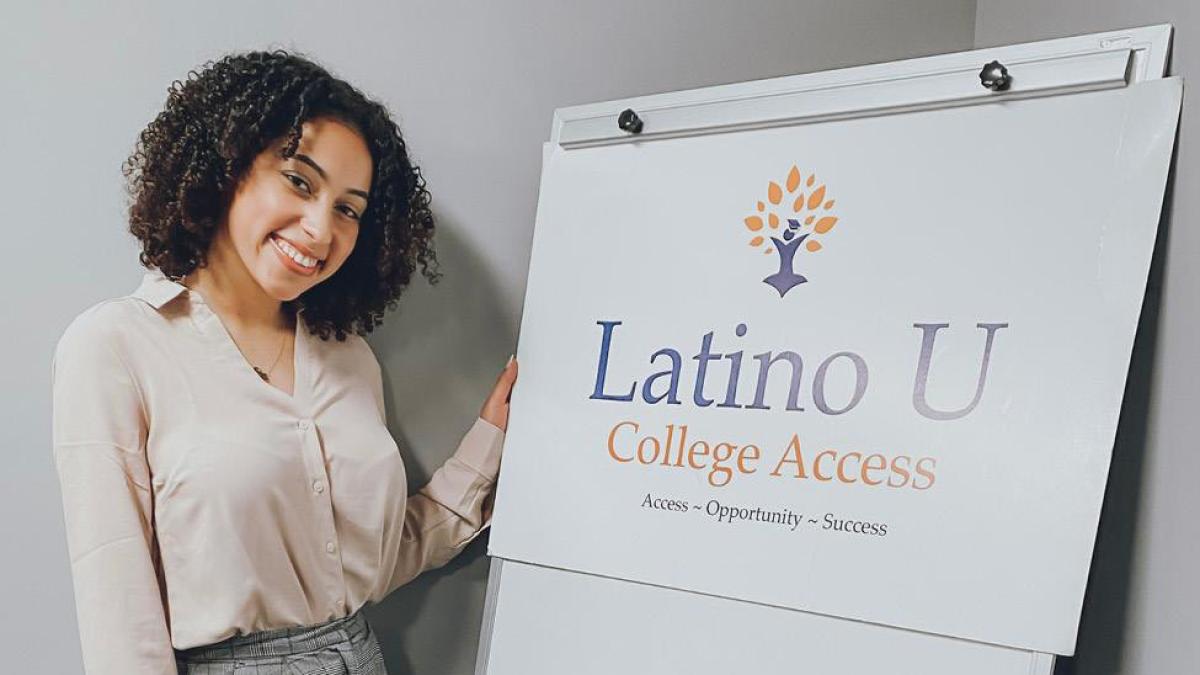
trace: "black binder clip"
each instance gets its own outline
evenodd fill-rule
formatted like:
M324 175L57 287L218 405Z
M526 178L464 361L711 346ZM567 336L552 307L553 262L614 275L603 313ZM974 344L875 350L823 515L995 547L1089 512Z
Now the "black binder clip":
M632 134L637 134L641 132L643 128L643 122L633 109L626 109L619 114L617 122L620 129Z

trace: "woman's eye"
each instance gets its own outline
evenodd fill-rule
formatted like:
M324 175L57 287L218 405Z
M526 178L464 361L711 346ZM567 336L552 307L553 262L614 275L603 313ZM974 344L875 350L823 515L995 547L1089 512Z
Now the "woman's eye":
M354 220L359 220L360 216L352 209L348 207L341 211L346 216Z
M308 183L302 178L293 174L284 174L287 179L296 187L303 190L306 193L311 193Z

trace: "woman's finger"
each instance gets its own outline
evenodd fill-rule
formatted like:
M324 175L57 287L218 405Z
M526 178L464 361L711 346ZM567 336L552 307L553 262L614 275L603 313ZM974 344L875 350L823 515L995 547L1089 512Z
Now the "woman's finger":
M502 429L506 430L511 392L517 373L517 364L514 357L510 357L483 406L481 417Z
M511 397L511 392L517 378L518 368L517 362L514 356L501 374L501 381L505 383L506 389L504 400L507 404Z
M493 390L492 395L506 401L517 376L517 364L515 357L511 357L499 375Z

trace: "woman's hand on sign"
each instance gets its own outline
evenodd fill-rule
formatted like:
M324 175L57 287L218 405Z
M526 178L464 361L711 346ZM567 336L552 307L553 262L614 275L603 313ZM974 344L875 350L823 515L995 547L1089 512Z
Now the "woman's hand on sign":
M515 356L510 356L509 361L501 372L490 394L484 403L479 416L483 419L506 432L509 409L509 402L512 388L516 380L518 368Z

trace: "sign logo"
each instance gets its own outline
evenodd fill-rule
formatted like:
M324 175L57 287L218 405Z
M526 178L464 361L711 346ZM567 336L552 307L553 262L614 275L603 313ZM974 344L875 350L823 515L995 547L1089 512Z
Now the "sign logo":
M834 200L827 199L826 184L816 185L816 174L811 174L802 182L801 172L794 164L787 176L784 187L773 181L768 181L767 202L757 201L756 213L745 218L743 223L753 235L749 242L750 246L757 248L769 242L763 253L768 255L774 252L778 254L779 270L762 280L777 290L782 298L791 289L809 280L795 271L796 255L802 248L809 254L821 251L822 245L818 239L829 232L839 219L828 212L834 207ZM780 233L781 220L785 220L787 224ZM772 231L780 232L778 237Z

